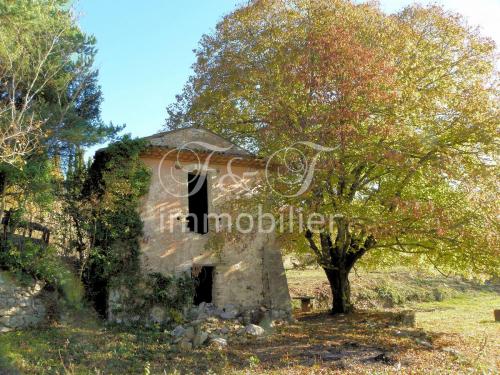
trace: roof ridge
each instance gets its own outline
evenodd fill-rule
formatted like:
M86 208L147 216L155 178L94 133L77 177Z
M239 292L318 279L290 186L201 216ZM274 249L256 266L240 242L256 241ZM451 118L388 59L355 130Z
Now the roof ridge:
M240 146L236 144L230 140L219 134L214 132L210 129L205 128L196 126L190 126L188 127L184 127L165 131L153 134L149 136L143 137L140 139L149 140L164 137L164 136L181 131L190 130L199 130L204 131L217 137L229 143L237 150L246 153L250 156L256 157L255 154Z

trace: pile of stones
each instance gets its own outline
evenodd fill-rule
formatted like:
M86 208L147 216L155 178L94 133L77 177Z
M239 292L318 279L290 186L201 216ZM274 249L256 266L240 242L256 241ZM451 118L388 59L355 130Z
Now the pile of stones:
M188 312L187 316L188 320L203 320L210 317L215 317L224 320L237 320L245 325L252 323L258 323L264 320L274 321L279 320L291 320L291 312L283 310L270 310L264 307L256 308L258 309L240 311L236 305L226 305L222 308L218 308L213 305L214 304L202 302L199 306L194 307Z
M244 326L235 321L229 322L212 317L203 322L194 321L184 325L179 325L170 332L173 344L177 344L181 351L188 351L206 345L215 346L221 348L225 347L231 343L241 343L264 335L269 332L259 325L251 324Z
M236 306L228 305L221 309L217 308L211 304L202 303L198 307L192 308L188 315L190 321L183 325L176 326L170 333L172 337L172 342L177 345L181 351L187 351L207 345L223 348L232 343L242 343L262 337L272 332L276 326L286 324L286 320L282 319L273 319L274 314L263 308L258 309L258 311L248 311L240 312Z

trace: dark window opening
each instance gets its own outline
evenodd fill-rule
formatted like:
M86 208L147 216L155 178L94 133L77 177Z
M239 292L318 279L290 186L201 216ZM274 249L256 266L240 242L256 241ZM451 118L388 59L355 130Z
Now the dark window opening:
M202 234L208 233L208 197L207 180L206 175L194 174L188 173L188 205L189 213L187 218L188 220L188 227L190 231Z
M214 267L208 266L203 266L200 271L197 275L193 274L192 276L194 280L195 290L194 301L194 305L198 305L203 302L210 303L212 302L212 295L213 281Z

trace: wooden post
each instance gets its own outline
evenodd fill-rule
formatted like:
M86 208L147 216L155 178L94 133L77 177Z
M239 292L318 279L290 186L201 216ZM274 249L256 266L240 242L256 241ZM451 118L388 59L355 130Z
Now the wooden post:
M296 297L292 297L293 299L300 300L301 304L301 311L303 312L307 312L311 311L312 307L311 301L315 299L314 298L313 296L300 296Z
M4 214L5 208L5 192L7 184L7 178L5 173L4 172L0 172L0 197L1 195L0 204L0 220L2 219Z
M495 309L494 312L495 321L498 322L500 322L500 309Z

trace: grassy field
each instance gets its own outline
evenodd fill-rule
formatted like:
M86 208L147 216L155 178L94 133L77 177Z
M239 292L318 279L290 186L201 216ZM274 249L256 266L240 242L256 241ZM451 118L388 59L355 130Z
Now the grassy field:
M174 345L170 345L167 334L159 330L129 329L105 324L87 311L72 314L69 319L42 328L0 334L0 374L155 374L206 373L240 374L257 373L279 374L370 373L498 373L500 366L500 323L493 322L493 308L500 306L500 295L490 288L463 285L457 280L449 281L444 290L451 289L457 293L445 298L433 292L419 296L434 296L434 301L417 301L415 296L388 308L367 309L348 316L331 316L321 311L297 315L297 322L277 329L265 337L230 342L226 349L208 347L181 354ZM399 279L398 284L391 286L400 294L411 296L407 291L423 281L406 274L402 280L392 273L386 275L370 276L370 286L375 278L383 285L390 280ZM308 288L321 288L321 273L313 270L289 275L292 293L304 291L295 289L299 280ZM416 311L416 327L399 326L394 318L394 311L410 308ZM385 300L386 294L366 286L357 295L372 295L373 291L379 297L373 305ZM363 284L353 280L354 288Z
M357 307L367 309L393 308L417 302L423 302L442 301L450 298L473 294L478 292L491 293L500 292L499 286L481 285L456 278L447 278L438 273L427 271L410 270L406 268L397 268L390 271L366 272L367 271L352 272L350 278L352 293L352 299ZM291 296L310 295L314 296L316 307L320 309L327 309L330 304L331 298L329 285L324 272L320 269L307 269L303 270L288 270L287 275Z

